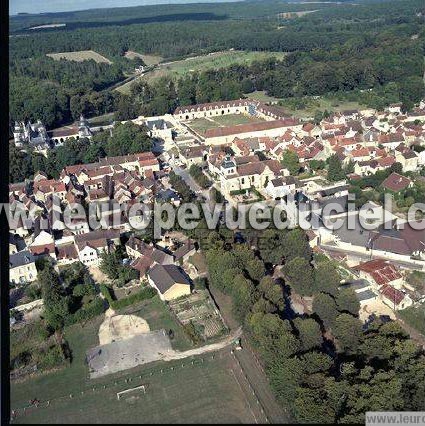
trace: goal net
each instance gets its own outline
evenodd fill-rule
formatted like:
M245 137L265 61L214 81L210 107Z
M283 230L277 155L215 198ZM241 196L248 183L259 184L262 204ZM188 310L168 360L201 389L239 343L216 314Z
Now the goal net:
M119 401L122 396L128 396L134 393L141 393L145 394L146 392L147 385L141 385L136 387L127 389L119 392L116 394Z

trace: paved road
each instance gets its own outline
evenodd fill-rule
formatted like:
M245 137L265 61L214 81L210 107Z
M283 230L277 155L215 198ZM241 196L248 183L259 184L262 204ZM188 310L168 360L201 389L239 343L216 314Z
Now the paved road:
M331 251L350 255L359 259L365 261L373 259L381 259L388 260L392 263L401 267L414 270L424 269L423 262L419 262L413 261L411 262L401 261L394 259L389 259L383 256L381 256L374 251L373 251L368 255L358 252L354 250L349 250L345 249L332 245L325 244L321 244L319 247L326 251L333 252Z
M203 196L209 202L210 208L213 208L213 201L210 195L210 189L203 189L194 179L186 169L183 169L177 165L175 161L170 160L170 165L175 173L183 179L189 187L198 197Z

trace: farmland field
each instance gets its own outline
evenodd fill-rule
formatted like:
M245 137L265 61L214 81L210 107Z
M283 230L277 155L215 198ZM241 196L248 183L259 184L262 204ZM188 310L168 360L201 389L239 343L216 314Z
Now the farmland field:
M85 351L98 343L97 331L104 316L99 316L82 327L78 325L67 328L65 334L73 354L71 366L54 372L36 377L21 383L14 383L11 387L11 407L18 412L13 423L81 423L85 422L112 423L135 423L230 422L243 423L254 422L262 416L238 369L229 349L216 353L213 358L211 354L177 361L158 362L93 380L88 380L88 369L85 363ZM147 385L147 394L135 393L118 401L116 396L117 392L141 385ZM39 408L31 407L24 412L23 407L28 407L28 400L36 397L40 402Z
M283 52L268 52L246 51L224 51L220 52L216 52L205 55L188 58L181 60L172 62L162 63L154 70L143 75L134 80L115 89L123 93L129 93L130 87L133 82L140 79L151 82L165 76L176 79L194 71L204 71L210 69L217 69L227 67L236 64L248 64L257 60L263 60L269 57L275 57L281 60L286 54Z
M54 53L46 54L46 56L50 57L55 60L65 59L71 61L81 62L87 60L93 60L98 63L103 63L112 64L112 62L108 59L96 52L91 50L85 50L87 51L64 52L58 53Z

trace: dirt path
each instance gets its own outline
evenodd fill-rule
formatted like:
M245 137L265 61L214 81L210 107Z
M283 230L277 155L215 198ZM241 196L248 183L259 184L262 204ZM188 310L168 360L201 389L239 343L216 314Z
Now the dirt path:
M268 421L271 423L292 423L290 416L277 402L271 389L269 383L262 366L259 360L250 346L246 338L242 337L242 344L243 350L234 352L235 357L239 363L246 380L252 388L261 405L264 407L264 411ZM214 288L209 288L210 291L228 327L232 330L239 330L240 326L237 321L233 318L232 311L232 305L231 298Z
M162 360L167 361L181 359L193 356L201 355L205 353L218 351L232 344L234 340L240 338L242 335L242 328L240 327L220 342L181 352L177 351L173 351L169 353L164 354Z

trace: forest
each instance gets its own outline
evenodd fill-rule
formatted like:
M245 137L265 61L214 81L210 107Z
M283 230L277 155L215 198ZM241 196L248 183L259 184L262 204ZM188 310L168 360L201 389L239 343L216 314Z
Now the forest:
M119 117L140 112L164 113L182 104L239 97L253 90L264 90L275 97L294 97L335 93L364 98L368 104L377 105L383 97L400 100L409 107L424 93L422 80L425 32L423 2L419 0L395 1L363 1L358 5L315 5L316 12L285 20L276 13L291 10L308 10L312 5L295 5L277 1L255 2L240 2L206 6L205 13L221 15L220 19L189 20L185 14L198 13L200 5L174 5L168 13L175 15L173 20L160 22L136 23L128 19L130 12L127 8L118 9L116 16L119 25L106 18L105 12L85 11L72 16L11 17L11 31L18 31L15 23L45 19L57 22L64 19L76 22L76 16L83 16L84 27L12 34L10 38L10 121L26 119L42 119L49 128L70 122L82 112L90 116L118 110ZM141 100L140 91L135 87L130 98L125 98L109 89L134 68L134 62L122 55L128 50L159 55L169 60L231 48L245 50L280 51L289 53L284 60L194 74L172 85L162 81L171 91L156 87L150 88L150 98ZM46 57L46 53L86 50L92 49L112 61L112 65L86 61L79 63L64 60L58 61ZM142 15L140 10L145 10L147 17L164 16L166 9L137 8L135 18ZM368 95L361 91L371 88L375 91ZM157 99L157 92L168 100ZM103 24L90 26L90 22Z
M364 324L358 319L359 303L353 289L339 285L341 279L336 265L325 256L312 253L304 232L300 229L282 231L271 229L264 231L255 251L251 250L249 243L235 243L229 239L227 229L207 234L207 262L211 286L220 290L232 298L234 315L245 326L252 344L259 351L272 387L278 400L299 423L363 423L365 411L423 410L425 406L425 354L396 322L372 318ZM313 297L312 312L296 313L288 302L294 294ZM280 283L271 277L276 265L283 265Z

